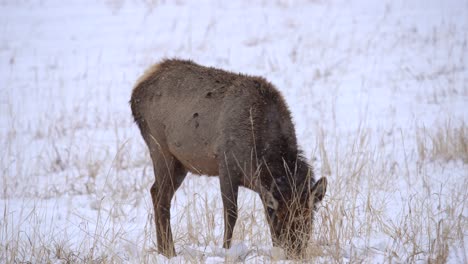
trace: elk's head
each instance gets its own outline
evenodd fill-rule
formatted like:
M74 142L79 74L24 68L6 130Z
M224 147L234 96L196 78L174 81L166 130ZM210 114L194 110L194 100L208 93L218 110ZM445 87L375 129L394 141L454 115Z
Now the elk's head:
M266 214L272 237L273 245L280 247L286 250L288 258L300 257L306 247L309 240L312 229L314 214L318 203L322 200L325 195L327 186L327 182L326 178L321 178L315 182L312 178L304 184L297 185L285 182L285 177L280 177L270 189L262 188L260 195L265 208Z

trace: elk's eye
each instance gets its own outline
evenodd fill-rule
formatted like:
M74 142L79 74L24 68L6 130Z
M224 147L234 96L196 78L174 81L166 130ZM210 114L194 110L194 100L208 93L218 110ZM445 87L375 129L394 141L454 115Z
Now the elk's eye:
M274 209L270 207L267 207L267 211L269 215L273 215L274 211Z

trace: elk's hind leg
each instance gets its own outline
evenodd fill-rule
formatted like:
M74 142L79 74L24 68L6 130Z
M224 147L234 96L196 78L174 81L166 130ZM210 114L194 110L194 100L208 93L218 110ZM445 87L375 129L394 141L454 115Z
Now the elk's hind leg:
M160 151L156 151L151 154L153 163L155 177L155 181L151 188L151 195L154 208L154 214L158 247L158 252L169 258L176 255L174 245L170 222L170 215L171 201L173 196L183 181L187 173L186 170L180 162L167 152Z

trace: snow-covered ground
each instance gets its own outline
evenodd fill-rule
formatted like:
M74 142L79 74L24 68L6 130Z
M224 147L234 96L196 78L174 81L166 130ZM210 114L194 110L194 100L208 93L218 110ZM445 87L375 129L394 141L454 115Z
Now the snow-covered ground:
M0 262L67 262L200 262L219 263L238 260L255 263L282 260L281 252L273 248L259 198L252 191L242 190L239 197L240 213L234 236L234 247L228 251L222 250L223 218L218 179L190 175L176 194L171 209L177 256L169 261L157 253L152 207L149 192L153 176L148 152L132 119L128 102L133 84L146 68L165 57L189 58L202 64L265 77L281 90L292 111L300 144L315 167L317 175L329 177L329 190L319 210L307 255L308 260L320 263L427 263L468 263L468 244L468 17L468 1L394 1L256 0L244 1L73 0L0 1L0 218Z

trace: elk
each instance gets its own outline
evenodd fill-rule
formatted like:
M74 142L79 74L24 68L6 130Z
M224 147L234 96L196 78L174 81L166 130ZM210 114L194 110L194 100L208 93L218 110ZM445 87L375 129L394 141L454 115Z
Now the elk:
M245 187L259 194L264 207L273 245L286 249L288 257L301 256L309 240L315 211L326 192L327 184L326 178L315 181L312 167L308 164L298 148L295 131L290 112L280 92L270 83L261 77L233 73L211 67L202 66L188 60L166 59L148 69L138 80L132 92L130 103L133 117L149 150L154 169L155 180L150 190L154 209L158 251L167 257L176 256L170 222L171 199L188 172L199 175L219 176L224 215L224 231L223 248L230 248L232 241L233 231L238 215L237 201L239 187Z

